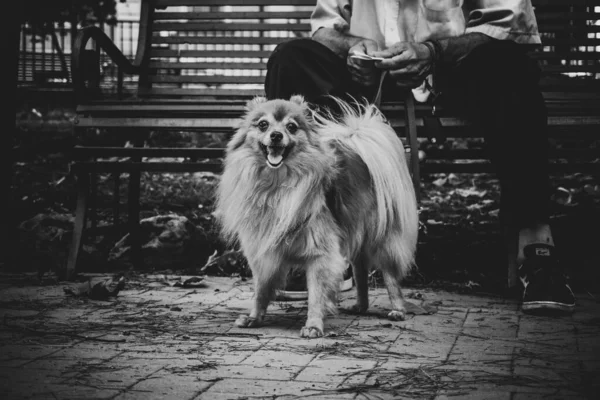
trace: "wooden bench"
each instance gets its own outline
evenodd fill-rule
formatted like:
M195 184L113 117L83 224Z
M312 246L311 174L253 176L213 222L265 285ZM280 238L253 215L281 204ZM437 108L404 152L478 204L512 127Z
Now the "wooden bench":
M142 0L138 49L135 61L130 63L100 29L89 27L79 32L72 60L72 77L78 102L76 130L95 129L114 129L133 140L140 147L149 131L186 131L231 134L248 98L262 94L267 59L277 44L293 38L309 36L309 19L315 0L213 0ZM600 26L592 22L600 19L597 8L599 1L573 0L534 0L539 25L543 38L543 48L531 52L540 62L544 71L542 85L549 112L550 133L553 139L566 140L599 138L600 118L600 66L597 48L600 44ZM75 231L65 274L68 278L74 274L90 208L92 214L96 175L102 173L113 173L118 186L121 173L129 173L129 230L135 239L139 233L140 171L164 172L219 171L223 149L208 149L80 147L74 149L72 169L77 176L78 190ZM427 106L409 101L384 104L380 107L396 130L403 135L411 154L417 154L420 141L443 140L477 134L466 128L465 122L450 115L443 115L434 120L437 129L431 128L431 108ZM411 156L411 166L415 187L420 187L420 173L441 172L489 172L490 166L481 150L436 150L428 152L423 162ZM84 68L88 42L94 42L97 50L105 52L118 67L117 97L105 98L99 97L97 69ZM564 149L553 152L553 158L563 161L551 164L553 170L599 172L600 164L593 161L599 155L589 151ZM512 243L509 258L509 287L516 284L514 253L517 244ZM197 162L146 162L148 157L186 157ZM124 83L128 75L138 76L137 85L132 91ZM127 161L106 161L111 157L127 157Z

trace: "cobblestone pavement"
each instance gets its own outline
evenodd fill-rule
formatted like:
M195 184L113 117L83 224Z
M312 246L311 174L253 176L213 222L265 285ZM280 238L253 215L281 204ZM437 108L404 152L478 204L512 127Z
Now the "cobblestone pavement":
M64 295L64 283L44 286L4 284L0 288L0 397L4 399L209 399L453 399L600 398L600 303L590 294L579 294L577 310L572 316L529 316L520 312L516 301L495 296L467 295L423 289L408 289L404 291L412 305L408 321L392 322L385 319L388 300L384 289L372 289L370 313L359 316L343 311L354 302L354 290L342 293L339 314L326 321L326 338L309 340L298 337L306 312L306 301L273 302L264 328L242 329L232 326L237 315L247 311L252 300L252 283L232 278L206 278L203 287L188 289L165 284L150 276L128 284L114 300L98 301Z

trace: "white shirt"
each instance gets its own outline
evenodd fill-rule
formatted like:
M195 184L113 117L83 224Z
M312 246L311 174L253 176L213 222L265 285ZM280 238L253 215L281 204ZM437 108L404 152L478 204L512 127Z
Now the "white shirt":
M332 28L340 32L371 39L377 41L382 48L387 47L399 41L420 42L433 38L440 38L460 35L464 33L479 32L494 38L503 40L507 39L526 44L537 44L541 43L533 8L530 0L318 0L311 17L311 29L313 34L322 27Z
M318 0L311 17L311 29L312 35L321 28L332 28L340 32L377 41L381 50L401 41L420 42L430 39L458 36L465 33L478 32L500 40L509 40L525 44L537 44L541 43L533 8L530 0ZM425 101L430 93L422 86L412 91L418 101Z

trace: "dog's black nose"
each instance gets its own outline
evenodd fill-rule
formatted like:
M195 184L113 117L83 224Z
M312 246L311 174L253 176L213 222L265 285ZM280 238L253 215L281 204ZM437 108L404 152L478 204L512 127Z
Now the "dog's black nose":
M270 138L272 142L280 142L283 138L283 134L279 132L276 131L271 133Z

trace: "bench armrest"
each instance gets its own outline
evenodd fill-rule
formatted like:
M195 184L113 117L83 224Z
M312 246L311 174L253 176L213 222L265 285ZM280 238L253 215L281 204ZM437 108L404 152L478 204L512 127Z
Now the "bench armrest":
M85 48L89 40L93 39L96 43L110 58L118 67L120 77L122 73L135 74L139 74L141 70L140 65L130 61L104 32L98 26L88 26L79 30L76 37L72 54L71 65L72 80L76 96L79 100L86 90L85 81L85 69L90 66L85 63L84 59L86 52ZM122 85L122 78L118 84Z

